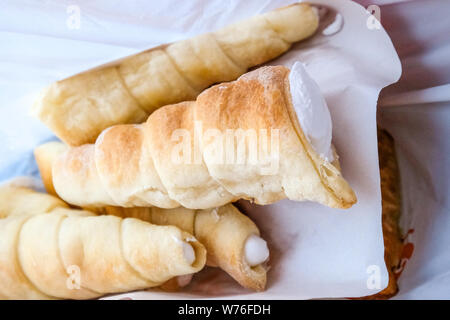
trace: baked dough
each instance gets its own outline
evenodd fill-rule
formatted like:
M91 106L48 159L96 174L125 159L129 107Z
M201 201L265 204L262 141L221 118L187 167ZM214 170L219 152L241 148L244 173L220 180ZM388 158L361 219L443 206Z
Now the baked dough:
M153 49L122 60L118 65L86 72L52 84L43 91L33 107L33 112L43 122L60 138L69 145L78 145L94 142L101 131L114 124L142 122L152 112L161 106L187 100L192 100L204 89L212 84L235 79L249 68L275 58L289 49L291 44L311 36L318 27L318 15L310 5L297 3L231 25L217 31Z
M196 100L163 107L152 114L143 125L117 125L104 130L95 143L70 148L57 159L53 167L53 183L56 191L61 198L71 204L84 207L121 206L125 207L142 206L155 206L163 208L174 208L180 206L193 209L207 209L221 206L241 198L247 199L259 204L268 204L286 198L297 201L310 200L335 208L348 208L356 202L355 194L341 174L337 160L331 164L316 153L303 133L292 105L288 79L289 69L282 66L260 68L241 76L238 80L214 86L204 91ZM253 140L244 134L232 144L223 144L226 155L235 154L232 163L225 161L224 153L218 152L217 142L230 132L234 134L249 132L255 134ZM265 146L274 153L259 152L257 161L251 161L250 155L240 163L237 155L244 149L248 155L250 149L262 150ZM273 172L267 172L267 159L278 165ZM207 132L219 132L218 139ZM198 126L202 127L201 134L196 134Z
M76 299L94 298L110 293L124 292L158 286L174 277L195 273L202 269L206 260L206 250L192 235L173 226L158 226L132 218L123 219L115 216L98 216L91 212L83 210L69 209L65 203L53 196L36 192L26 188L5 186L0 188L0 296L10 299L49 299L53 298ZM188 245L194 252L187 257L183 249ZM80 277L72 283L71 272Z
M267 278L267 269L263 261L254 266L250 265L245 257L245 245L250 237L260 235L259 229L248 217L243 214L231 203L222 207L204 210L193 210L184 208L164 209L153 207L139 207L133 208L111 207L97 208L93 210L102 214L115 215L121 217L132 217L158 225L174 225L185 231L194 235L205 247L207 251L207 265L221 268L237 281L242 286L252 290L261 291L265 289Z
M229 274L244 287L259 291L265 288L267 271L263 263L268 257L264 257L252 265L246 260L246 254L256 251L258 260L259 251L266 252L260 244L255 247L247 248L246 244L253 239L257 239L261 242L259 229L248 217L244 215L231 203L222 207L204 210L193 210L180 207L173 209L163 209L155 207L139 207L129 208L106 206L108 207L87 208L98 214L114 215L124 218L135 218L158 225L173 225L195 236L205 247L207 251L207 265L220 267ZM67 148L63 143L54 141L46 143L37 147L34 151L35 156L46 190L50 193L56 195L52 184L51 167L57 157ZM173 279L162 286L164 290L173 291L179 288L179 279Z

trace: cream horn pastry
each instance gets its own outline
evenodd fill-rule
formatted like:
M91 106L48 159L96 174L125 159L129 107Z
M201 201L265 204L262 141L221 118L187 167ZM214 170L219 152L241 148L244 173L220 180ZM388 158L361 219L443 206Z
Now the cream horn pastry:
M335 208L348 208L356 202L356 195L341 174L338 158L331 144L331 123L329 112L317 86L302 68L300 63L292 71L282 66L261 67L242 76L238 80L213 86L199 95L196 101L184 102L163 107L154 112L143 124L117 125L104 130L95 143L70 148L58 157L52 168L53 185L60 198L71 204L84 207L101 206L155 206L163 208L173 208L181 206L193 209L207 209L221 206L239 199L247 199L259 204L269 204L285 198L298 201L310 200ZM317 110L324 116L324 129L317 125L305 126L307 121L320 122L316 117L306 115ZM301 79L303 85L296 89L312 96L296 97L295 86L290 84L290 78Z
M205 247L207 251L207 265L221 268L244 287L258 291L264 290L268 273L265 264L269 257L269 251L266 241L260 237L259 229L252 220L243 214L232 204L228 204L218 208L199 210L195 210L183 208L165 209L154 207L137 207L133 208L113 207L96 208L95 211L102 214L116 215L122 217L134 217L158 225L174 225L185 231L194 235Z
M311 36L317 30L319 18L317 13L309 4L297 3L292 5L249 18L216 31L200 35L193 38L158 47L124 59L116 65L89 71L54 83L41 92L33 107L32 112L60 138L69 145L78 145L94 142L98 135L106 128L116 124L143 122L151 112L164 105L195 99L200 92L212 84L236 79L250 68L268 61L287 51L293 43Z
M203 268L206 260L206 249L192 235L173 226L158 226L133 218L121 218L114 216L99 216L89 211L72 209L56 197L25 188L4 186L0 188L0 296L10 299L85 299L98 297L110 293L124 292L158 286L172 278L197 272Z
M220 267L230 275L244 287L255 290L264 290L266 282L266 270L264 263L269 259L269 252L266 241L260 237L259 229L249 218L241 213L235 206L229 204L222 207L204 210L195 210L183 208L165 209L154 207L140 207L128 208L107 206L88 209L100 214L115 215L124 218L129 217L138 219L159 225L173 225L195 236L205 247L207 251L207 265ZM45 188L49 193L54 194L54 189L52 184L51 167L56 158L67 148L63 143L55 141L46 143L37 147L34 152L35 156ZM190 279L189 274L172 280L162 286L165 290L172 291L187 284Z

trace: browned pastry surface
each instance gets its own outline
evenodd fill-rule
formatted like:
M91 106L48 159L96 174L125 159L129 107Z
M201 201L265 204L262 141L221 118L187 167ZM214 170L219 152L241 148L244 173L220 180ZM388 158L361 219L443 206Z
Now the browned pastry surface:
M55 190L62 199L71 204L83 207L102 207L106 206L139 207L153 206L168 209L182 206L191 209L207 209L221 206L239 199L251 200L257 204L270 204L285 198L297 201L311 200L335 208L350 208L357 200L353 190L341 174L337 160L330 163L316 152L302 130L292 102L289 81L289 69L283 66L266 66L245 74L235 81L219 84L204 91L193 101L164 106L151 114L145 123L138 125L117 125L104 130L95 143L70 148L56 159L52 167L52 177ZM242 162L239 155L242 147L246 151ZM224 144L230 132L233 143ZM252 160L251 149L255 150L256 162ZM267 172L269 166L272 172Z
M385 258L389 273L389 283L387 288L375 295L359 298L357 299L386 299L391 297L397 293L398 289L396 279L394 272L400 261L400 255L403 247L401 239L401 234L398 225L398 220L400 213L400 200L399 173L395 155L394 143L392 138L386 131L378 130L378 145L381 181L383 229L385 249ZM42 152L36 155L39 164L53 163L50 158L64 149L61 143L53 143L49 146L42 146ZM52 182L51 175L51 170L44 171L45 167L39 166L44 181ZM170 290L171 285L176 285L176 278L168 286ZM46 185L47 191L53 190L52 186ZM45 179L47 175L48 179Z
M79 145L94 142L101 131L113 125L127 123L138 123L144 121L153 111L162 106L194 99L203 90L213 84L234 80L250 68L275 58L288 50L293 43L309 37L317 30L319 17L314 8L306 3L297 3L246 19L227 26L219 30L151 49L129 57L114 65L85 72L54 83L42 91L33 108L33 112L62 140L69 145Z

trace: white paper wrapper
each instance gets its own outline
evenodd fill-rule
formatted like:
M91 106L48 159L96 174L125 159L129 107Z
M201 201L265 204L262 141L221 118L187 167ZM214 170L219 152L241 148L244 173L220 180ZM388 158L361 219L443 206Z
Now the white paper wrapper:
M333 142L338 151L344 175L356 192L358 203L348 210L331 209L314 203L299 203L287 200L268 206L255 206L243 201L242 205L260 228L263 236L268 240L271 253L268 286L266 292L254 293L240 287L219 269L208 269L195 276L192 284L180 293L164 293L156 290L118 295L113 298L129 297L137 299L194 298L225 298L299 299L337 297L355 297L373 294L386 287L388 279L384 259L384 249L381 228L381 207L376 130L376 105L379 92L383 87L398 80L401 72L399 59L385 30L373 28L373 21L363 7L347 0L321 1L309 1L329 5L343 16L344 23L341 31L331 36L323 36L320 32L310 40L296 45L287 53L269 65L282 64L289 67L297 60L304 62L310 74L318 83L330 108L333 124ZM159 1L152 4L152 9L144 12L134 2L123 10L106 3L102 12L80 4L81 22L80 29L49 28L45 15L51 13L38 10L36 30L49 30L49 34L37 36L23 23L23 34L1 33L1 37L28 42L22 46L17 44L0 53L0 71L0 80L7 90L2 93L0 102L10 108L0 108L0 145L2 156L0 164L0 179L7 179L14 175L37 174L31 152L34 146L52 137L51 133L36 120L26 116L37 89L50 82L164 42L169 42L199 33L214 30L231 22L292 3L292 1L213 1L193 2ZM379 275L379 288L368 285L370 275ZM37 49L30 53L26 46Z
M399 280L400 292L394 299L450 299L450 255L447 247L450 242L450 169L450 144L448 139L450 132L450 21L445 18L450 10L450 2L445 0L411 1L381 6L382 20L393 40L402 61L403 73L400 82L383 91L379 119L380 124L391 132L396 142L397 154L400 166L402 194L402 213L401 226L404 233L409 232L406 241L413 252L410 260L403 259L404 269Z
M381 125L389 130L396 141L397 155L401 170L402 208L401 228L407 235L406 239L408 250L413 255L408 259L404 258L402 262L404 269L399 280L400 291L395 299L450 299L450 257L448 250L450 223L449 182L450 170L450 146L447 139L450 135L450 99L448 101L436 102L419 101L411 105L402 105L399 100L396 106L384 107L380 115ZM449 88L436 88L442 93ZM414 93L409 96L414 99ZM404 96L405 101L410 99Z

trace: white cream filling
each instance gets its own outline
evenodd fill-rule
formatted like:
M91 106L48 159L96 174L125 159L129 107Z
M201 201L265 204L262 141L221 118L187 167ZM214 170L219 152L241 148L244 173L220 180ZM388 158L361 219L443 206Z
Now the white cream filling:
M269 250L267 246L267 241L256 235L252 235L247 238L244 248L245 259L250 266L252 267L260 264L267 260L269 256Z
M196 257L195 252L192 246L188 243L184 241L183 241L181 245L182 245L183 254L185 259L188 263L190 266L194 262Z
M289 76L290 87L292 102L298 118L301 127L306 137L314 149L321 157L330 162L334 160L331 146L332 132L332 124L329 109L317 83L310 77L302 63L297 61L292 67Z

